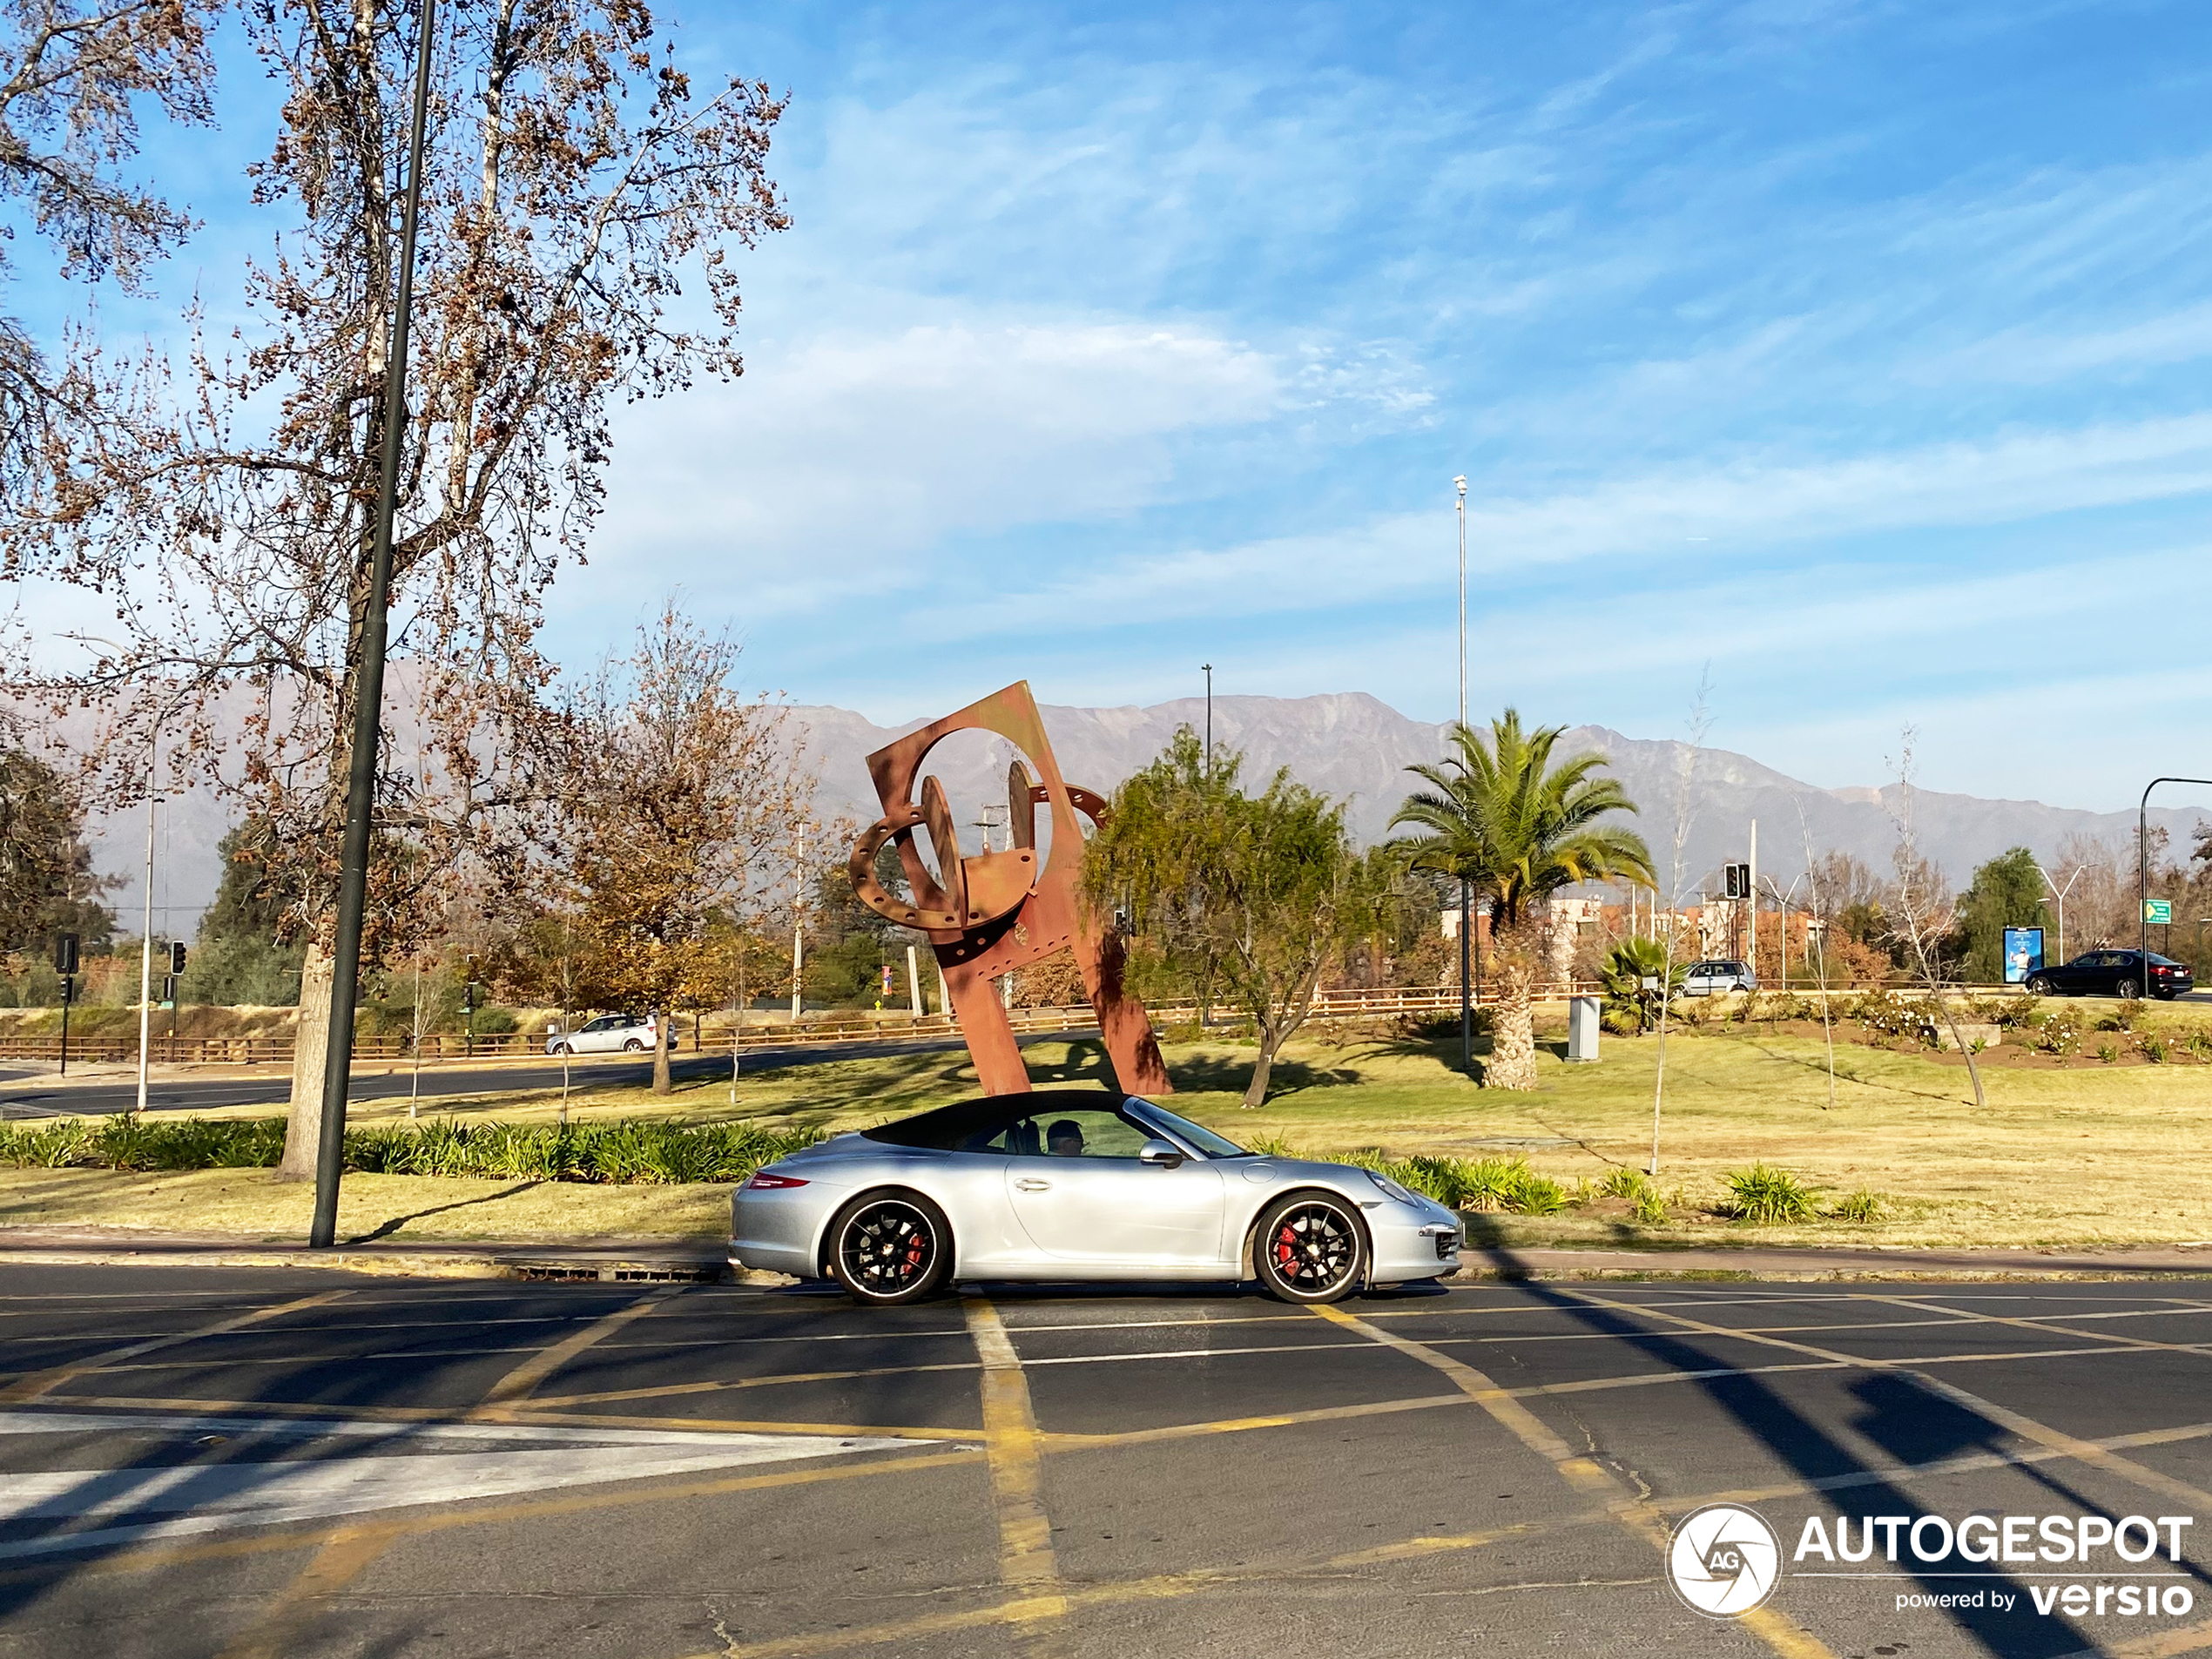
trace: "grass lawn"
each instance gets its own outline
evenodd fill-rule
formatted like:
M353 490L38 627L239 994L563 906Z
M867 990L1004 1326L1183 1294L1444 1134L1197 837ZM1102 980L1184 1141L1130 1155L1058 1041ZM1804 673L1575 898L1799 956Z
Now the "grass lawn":
M1659 1181L1676 1219L1642 1228L1597 1204L1549 1217L1478 1217L1475 1236L1510 1243L2088 1245L2212 1240L2212 1065L2128 1063L2046 1069L2005 1047L1983 1069L1990 1103L1977 1109L1959 1059L1838 1043L1835 1107L1817 1037L1710 1024L1669 1037ZM1238 1109L1252 1050L1230 1042L1170 1046L1167 1055L1178 1093L1166 1103L1233 1136L1268 1136L1320 1153L1376 1145L1394 1154L1516 1155L1570 1188L1649 1159L1657 1039L1605 1037L1602 1064L1573 1067L1546 1053L1535 1093L1486 1092L1449 1068L1457 1043L1407 1039L1297 1042L1276 1067L1276 1095L1258 1112ZM727 1188L526 1184L349 1175L341 1234L407 1238L713 1233L722 1225ZM726 1079L684 1088L664 1102L641 1089L578 1090L567 1109L579 1117L672 1112L699 1119L739 1116L833 1129L860 1126L972 1094L974 1078L961 1054L892 1056L745 1076L733 1110ZM253 1170L158 1175L0 1170L0 1224L89 1223L290 1236L305 1230L308 1195ZM1834 1199L1864 1186L1888 1211L1878 1224L1743 1227L1717 1216L1724 1172L1757 1161L1784 1166ZM1103 1080L1099 1045L1077 1042L1025 1049L1038 1083ZM459 1106L460 1115L546 1122L561 1109L557 1098L538 1094L480 1097ZM356 1113L357 1123L404 1116L404 1103Z

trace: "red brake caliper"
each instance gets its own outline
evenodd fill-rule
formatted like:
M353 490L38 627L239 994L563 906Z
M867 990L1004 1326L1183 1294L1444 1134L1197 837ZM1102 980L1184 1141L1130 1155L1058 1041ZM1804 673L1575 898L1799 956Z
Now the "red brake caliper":
M1296 1234L1287 1224L1279 1231L1277 1250L1278 1264L1286 1270L1293 1269L1295 1263Z

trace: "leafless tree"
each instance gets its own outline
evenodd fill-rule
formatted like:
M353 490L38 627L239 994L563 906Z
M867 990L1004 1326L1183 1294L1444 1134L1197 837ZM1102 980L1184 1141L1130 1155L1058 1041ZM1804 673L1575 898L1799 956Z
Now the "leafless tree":
M1823 867L1833 860L1815 859L1801 799L1792 798L1798 816L1807 865L1808 901L1812 926L1809 928L1820 1000L1825 1043L1829 1109L1836 1106L1836 1081L1832 1009L1831 1006L1826 957L1827 913L1823 903L1833 905L1832 894L1823 890Z
M1899 786L1897 806L1892 816L1898 837L1893 857L1896 880L1891 927L1907 950L1908 961L1945 1023L1955 1047L1964 1057L1978 1107L1986 1106L1986 1094L1973 1052L1961 1036L1948 994L1949 982L1940 960L1940 941L1952 930L1955 904L1938 867L1918 851L1913 814L1914 729L1909 726L1902 732L1900 752L1895 769Z
M118 615L115 637L85 640L86 663L45 689L111 705L111 755L142 756L154 700L133 691L152 678L191 698L180 719L211 779L273 822L297 868L308 937L287 1168L313 1166L331 982L327 949L368 587L378 454L388 417L408 427L393 565L394 653L412 678L426 732L427 765L384 768L378 823L408 838L429 870L450 871L481 852L523 792L513 772L551 671L536 647L540 596L565 556L582 556L604 496L611 405L738 374L737 276L725 254L786 224L765 163L782 103L763 83L734 81L700 97L644 7L627 0L488 0L445 10L428 152L410 383L404 411L382 406L415 11L405 0L249 7L246 35L286 98L274 148L251 169L254 203L281 222L275 253L248 269L249 322L227 343L199 339L188 361L146 378L110 364L105 383L118 418L78 436L49 489L0 530L0 550L13 563L106 595ZM226 766L207 699L240 682L253 690L259 711ZM704 274L700 298L681 297L685 267Z
M1648 1173L1656 1177L1660 1170L1660 1141L1667 1041L1674 993L1672 975L1685 872L1685 849L1694 816L1696 765L1710 725L1710 667L1701 676L1690 711L1689 742L1679 748L1670 864L1667 921L1662 939L1664 952L1655 1083L1652 1148Z

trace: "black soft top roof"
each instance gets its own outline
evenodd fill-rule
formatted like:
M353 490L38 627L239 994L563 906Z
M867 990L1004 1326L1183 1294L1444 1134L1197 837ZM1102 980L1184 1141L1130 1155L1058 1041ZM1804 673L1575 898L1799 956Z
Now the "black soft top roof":
M1001 1121L1034 1102L1035 1113L1076 1106L1118 1111L1129 1097L1121 1090L1098 1087L1044 1089L1024 1094L981 1097L936 1109L860 1131L864 1137L892 1145L923 1148L958 1146L975 1132ZM1022 1116L1035 1115L1024 1109Z

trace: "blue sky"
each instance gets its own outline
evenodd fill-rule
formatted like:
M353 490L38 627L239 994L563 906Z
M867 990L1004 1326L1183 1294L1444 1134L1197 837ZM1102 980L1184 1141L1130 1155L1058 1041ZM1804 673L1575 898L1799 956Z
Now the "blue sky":
M1771 3L1285 7L671 6L697 70L759 76L796 95L772 160L797 224L747 262L746 377L624 416L610 509L592 561L553 595L554 647L576 661L613 644L671 588L743 635L759 682L886 720L934 713L1022 675L1052 703L1143 703L1197 692L1209 659L1220 692L1369 691L1427 719L1453 711L1455 473L1469 477L1473 708L1673 736L1710 662L1713 742L1825 786L1879 781L1909 721L1928 786L2111 808L2155 771L2205 771L2212 449L2212 17L2201 4L1864 4ZM207 240L174 272L219 288L250 221L206 154Z

